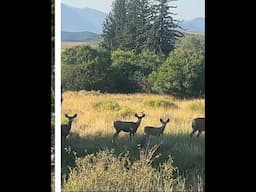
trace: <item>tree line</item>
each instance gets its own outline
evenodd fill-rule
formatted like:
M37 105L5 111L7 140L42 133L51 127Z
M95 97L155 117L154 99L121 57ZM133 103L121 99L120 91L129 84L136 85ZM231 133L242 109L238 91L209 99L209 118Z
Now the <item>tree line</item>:
M144 0L115 0L112 9L104 22L103 35L103 40L99 46L94 48L87 46L78 46L66 49L62 53L62 85L65 90L98 90L102 92L119 93L133 93L137 92L150 93L170 94L179 97L199 97L204 95L204 40L193 35L184 35L179 27L178 22L172 17L174 13L169 10L176 7L169 5L170 0L158 0L154 1Z
M166 56L173 50L176 40L184 35L182 32L177 20L175 20L172 16L176 14L170 10L177 7L169 5L170 1L174 0L157 0L153 1L145 0L114 0L112 11L108 15L105 21L103 31L103 41L102 46L108 50L113 51L118 49L127 50L132 50L136 53L139 53L143 50L148 50L153 52L156 54L163 54Z

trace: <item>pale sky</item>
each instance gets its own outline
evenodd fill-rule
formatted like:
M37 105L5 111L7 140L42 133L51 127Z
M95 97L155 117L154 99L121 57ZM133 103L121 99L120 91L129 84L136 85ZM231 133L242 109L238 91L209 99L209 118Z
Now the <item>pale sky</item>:
M177 7L178 8L172 10L179 14L174 17L177 19L182 19L187 20L192 19L198 17L205 17L205 0L179 0L172 2L171 0L171 5L176 5ZM114 0L61 0L62 3L75 7L83 8L86 7L96 9L104 12L107 13L111 10L111 5Z

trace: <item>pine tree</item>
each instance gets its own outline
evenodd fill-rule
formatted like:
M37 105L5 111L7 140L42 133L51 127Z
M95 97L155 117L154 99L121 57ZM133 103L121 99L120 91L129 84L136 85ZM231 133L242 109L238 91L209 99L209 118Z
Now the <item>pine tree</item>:
M135 41L138 34L138 30L137 29L138 25L139 3L140 0L130 0L128 1L127 10L127 24L125 30L125 35L126 39L125 44L125 48L129 50L134 50L136 53L136 41Z
M101 46L110 51L110 52L116 49L116 38L115 29L116 27L114 18L112 12L110 12L105 21L104 24L102 38L103 36L103 43L102 41Z
M153 4L151 12L152 24L149 37L147 43L150 50L155 52L157 54L161 53L167 56L174 48L175 40L178 38L183 36L183 33L177 30L179 27L176 20L174 20L172 16L174 13L170 12L170 8L175 8L177 7L168 5L169 2L175 0L156 0L158 4Z
M139 0L138 7L137 28L137 35L135 39L136 44L135 49L136 52L140 52L144 49L148 49L146 43L147 40L149 35L150 27L151 29L150 23L150 19L151 11L150 4L149 0Z
M125 47L125 26L127 23L127 0L117 0L113 3L113 7L112 10L105 20L104 25L103 32L102 37L103 35L103 41L102 46L107 49L111 51L118 49L116 48L121 48L121 49Z

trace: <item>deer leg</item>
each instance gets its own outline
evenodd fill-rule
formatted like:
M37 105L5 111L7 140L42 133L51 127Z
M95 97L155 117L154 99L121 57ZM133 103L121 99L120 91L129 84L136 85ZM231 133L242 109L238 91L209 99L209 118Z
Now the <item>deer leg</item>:
M197 135L197 137L199 137L202 131L200 129Z
M130 132L130 142L133 143L134 143L134 133Z
M193 135L193 134L198 130L193 129L192 133L190 135L190 139Z
M115 144L116 144L116 141L118 137L119 132L117 131L113 136L112 143Z
M136 135L137 134L133 133L133 143L137 142L136 141Z
M159 136L160 140L160 144L163 144L163 134Z

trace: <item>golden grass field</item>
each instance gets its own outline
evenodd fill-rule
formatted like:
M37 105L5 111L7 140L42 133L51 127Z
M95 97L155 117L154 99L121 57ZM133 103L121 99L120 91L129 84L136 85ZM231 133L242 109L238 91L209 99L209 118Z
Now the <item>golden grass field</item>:
M134 115L134 113L139 113L143 112L147 115L143 119L137 133L142 134L143 132L143 127L148 125L157 126L161 125L159 118L170 118L170 122L165 129L165 134L183 133L187 133L191 132L191 122L194 117L204 117L204 99L181 100L165 95L141 94L104 94L85 92L81 91L79 92L64 92L64 101L62 105L62 111L63 121L65 121L64 114L72 115L76 113L79 114L73 123L71 132L76 133L80 136L92 135L99 134L103 135L110 134L114 134L113 123L116 120L136 121L138 119ZM153 101L156 100L164 100L176 104L179 108L157 107L152 107L145 104L149 101ZM95 103L109 101L117 102L121 109L111 110L100 109L95 107Z
M91 45L89 46L94 47L98 45L98 42L90 41L85 42L75 41L62 41L61 44L61 49L62 51L67 48L71 48L76 46L85 45Z
M191 124L193 117L205 117L205 103L204 99L176 99L172 96L164 95L142 94L106 94L95 92L78 91L80 92L65 91L63 96L64 98L62 105L62 124L66 123L65 113L72 117L77 112L77 117L72 124L71 133L62 145L62 174L64 178L63 191L112 191L117 188L120 189L114 191L129 191L137 189L147 191L202 191L204 187L204 175L205 171L204 164L205 160L204 145L204 133L198 138L189 139L189 135L192 130ZM141 123L136 134L137 141L139 141L143 133L143 127L148 125L155 126L161 126L160 118L166 119L170 117L170 121L166 126L162 143L156 154L160 156L152 162L152 166L148 164L141 158L141 152L136 143L129 142L129 134L121 132L119 135L118 145L113 145L111 141L114 133L113 122L117 120L132 121L137 121L137 118L133 115L137 112L140 116L141 111L146 114ZM141 164L141 169L134 172L132 168L127 172L122 172L123 168L119 161L113 160L117 163L112 164L113 156L107 152L112 149L116 158L123 153L129 153L129 158L133 162L135 167L137 163ZM170 172L166 173L166 178L159 174L159 169L163 163L168 162L169 157L173 158L173 163L167 163L167 170L172 170L172 165L178 169L178 176ZM150 148L159 143L156 137L150 140ZM104 172L105 162L111 162L107 165L113 168ZM92 159L96 153L98 156L93 164ZM122 173L124 178L119 178ZM166 170L163 167L160 172ZM128 184L130 180L134 184ZM153 181L159 181L156 185ZM140 172L144 172L143 177Z

